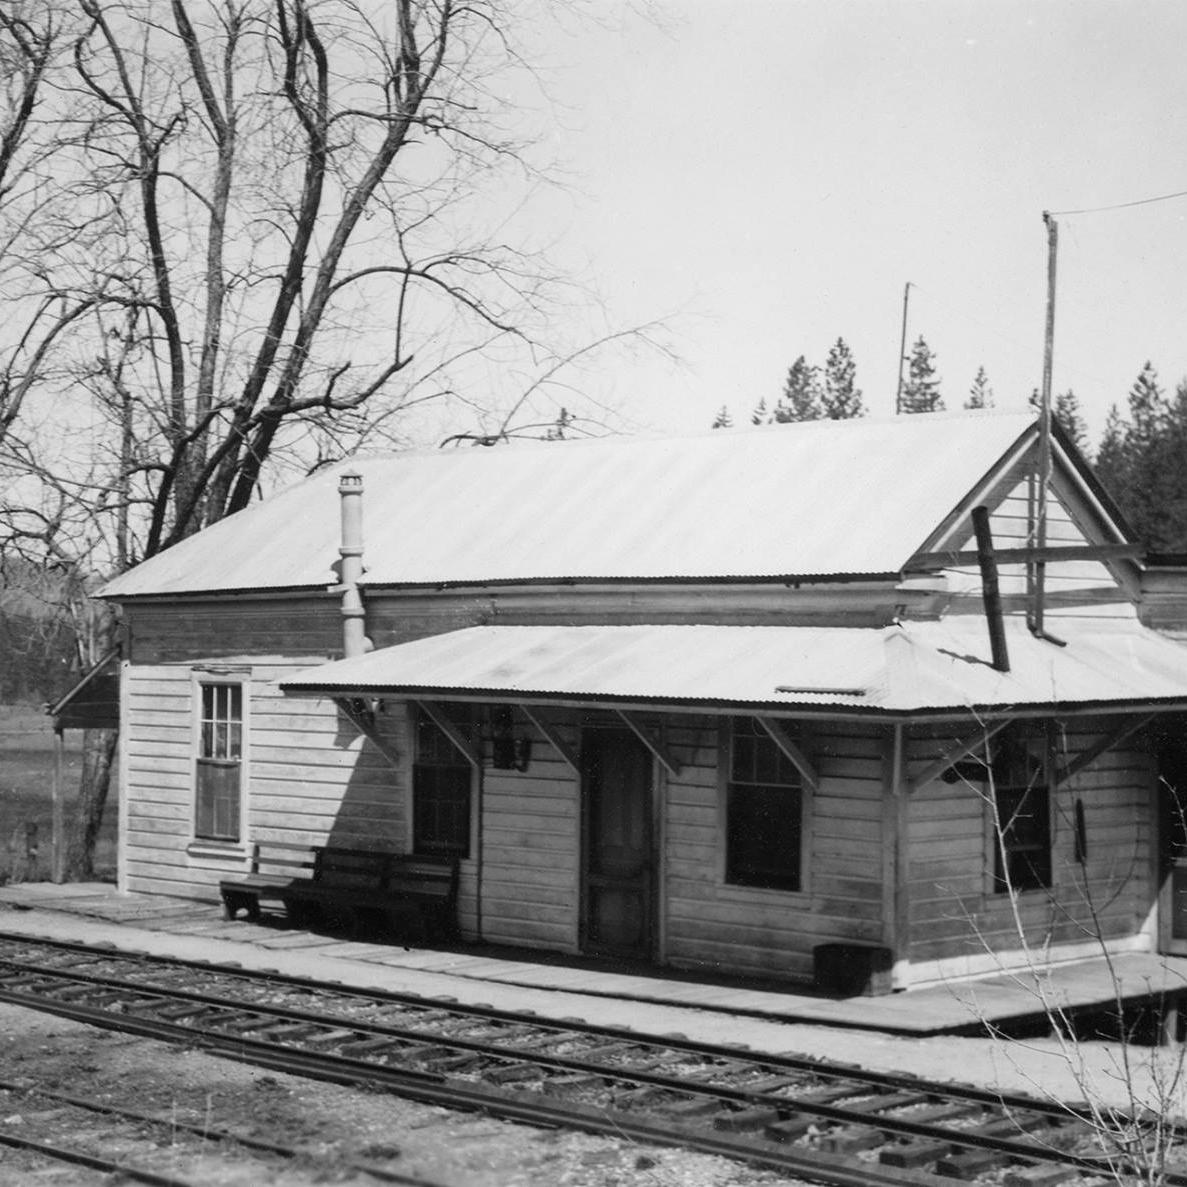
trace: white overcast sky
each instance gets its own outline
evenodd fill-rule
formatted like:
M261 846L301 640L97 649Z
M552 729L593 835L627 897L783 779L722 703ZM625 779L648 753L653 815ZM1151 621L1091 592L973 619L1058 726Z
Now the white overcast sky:
M1163 0L671 0L651 22L616 0L601 0L604 22L555 25L537 33L550 65L544 76L563 124L548 147L568 164L574 188L551 208L565 257L587 262L617 323L676 313L681 369L617 361L606 378L623 412L640 425L665 430L704 429L723 403L742 421L760 397L775 400L787 367L800 352L819 365L838 334L849 340L871 414L889 414L893 403L904 282L912 281L909 340L922 333L936 353L948 407L960 408L978 365L985 365L1000 407L1018 407L1041 378L1047 240L1040 213L1102 206L1187 190L1187 2ZM1170 388L1187 374L1187 198L1108 213L1061 216L1054 386L1076 389L1096 441L1110 403L1121 401L1147 357Z

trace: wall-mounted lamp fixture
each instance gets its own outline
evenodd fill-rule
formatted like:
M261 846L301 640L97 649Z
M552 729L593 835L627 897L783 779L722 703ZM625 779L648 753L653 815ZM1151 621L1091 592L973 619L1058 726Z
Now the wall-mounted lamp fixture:
M386 704L382 698L372 697L348 697L341 702L356 720L364 724L370 729L374 728L377 714L386 712Z
M492 706L490 712L491 744L491 764L493 769L524 771L529 767L531 750L531 739L526 736L515 736L513 712L509 706Z

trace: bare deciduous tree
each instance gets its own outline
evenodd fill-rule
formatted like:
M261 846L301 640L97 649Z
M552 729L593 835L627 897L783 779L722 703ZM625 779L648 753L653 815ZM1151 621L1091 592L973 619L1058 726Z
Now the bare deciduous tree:
M501 440L526 423L554 429L562 410L551 398L561 366L588 351L555 341L555 310L574 293L513 226L521 192L539 183L504 99L529 73L512 47L506 5L486 0L79 0L75 5L10 9L0 20L0 53L11 62L0 188L0 267L13 275L0 337L0 460L10 487L0 498L0 547L20 547L28 556L69 556L84 574L117 571L246 506L277 469L308 470L371 441L404 442L425 405L454 400L469 423L493 423ZM97 821L106 788L84 787L82 814ZM495 369L518 379L500 403L489 381ZM574 393L565 390L563 423L573 425Z

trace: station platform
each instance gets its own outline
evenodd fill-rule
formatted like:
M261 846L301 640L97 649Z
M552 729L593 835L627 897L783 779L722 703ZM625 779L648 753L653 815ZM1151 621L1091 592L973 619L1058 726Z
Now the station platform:
M0 932L109 945L119 949L225 964L511 1010L533 1011L545 1017L573 1018L655 1034L679 1033L703 1041L845 1061L882 1071L902 1072L1016 1091L1058 1092L1066 1100L1090 1095L1084 1076L1100 1077L1108 1094L1122 1058L1112 1043L1079 1043L1073 1056L1058 1036L1013 1042L1002 1037L1016 1020L1035 1017L1040 1011L1033 981L1004 975L880 996L832 998L781 986L481 945L413 947L340 938L264 922L226 921L216 903L122 893L109 884L28 883L0 887ZM1045 993L1066 1010L1114 1004L1118 985L1127 999L1187 994L1187 959L1133 953L1054 966L1045 979ZM1130 1065L1155 1067L1158 1048L1144 1048L1145 1055L1124 1054Z

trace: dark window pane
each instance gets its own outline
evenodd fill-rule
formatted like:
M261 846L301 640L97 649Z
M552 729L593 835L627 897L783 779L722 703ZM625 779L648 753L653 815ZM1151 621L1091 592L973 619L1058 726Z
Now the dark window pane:
M469 766L450 766L416 763L413 772L413 806L414 828L413 848L416 853L431 855L449 855L463 858L469 856L471 770Z
M800 790L777 786L733 785L729 791L727 835L727 881L740 885L799 890L801 877L802 800Z
M800 775L765 728L751 718L735 718L731 725L730 785L728 789L726 836L726 879L728 883L769 888L799 890L802 881L801 850L803 804Z
M1027 744L1027 738L1008 730L994 747L993 767L996 820L1000 838L995 835L994 887L998 893L1050 887L1052 878L1050 819L1050 794L1041 759Z

